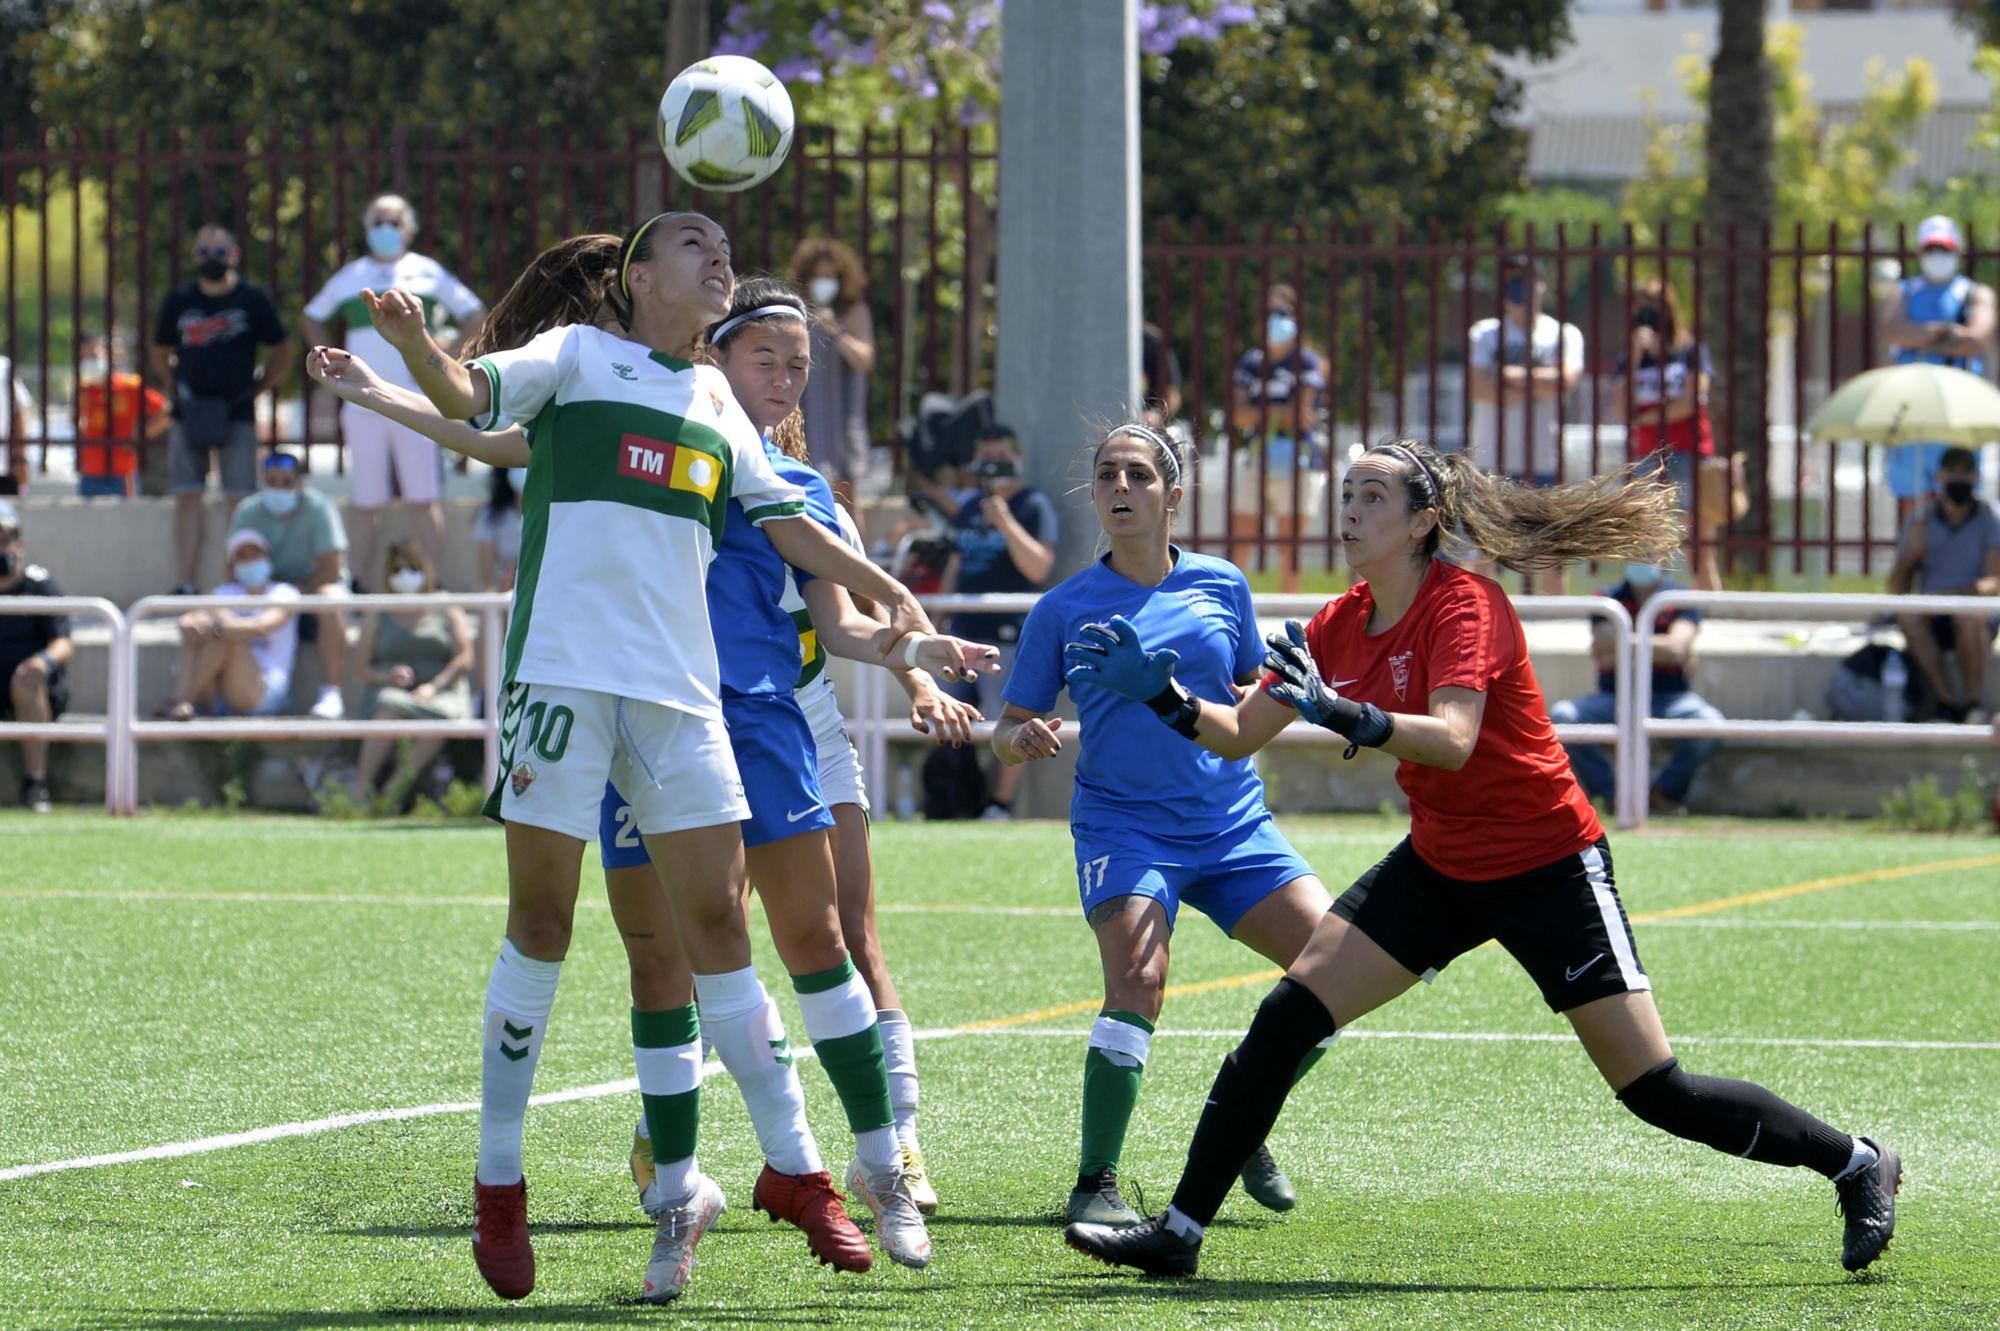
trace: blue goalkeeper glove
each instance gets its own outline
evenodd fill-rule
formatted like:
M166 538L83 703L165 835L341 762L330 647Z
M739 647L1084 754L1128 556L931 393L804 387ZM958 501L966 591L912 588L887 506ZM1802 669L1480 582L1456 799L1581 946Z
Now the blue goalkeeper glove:
M1308 646L1303 626L1297 620L1289 620L1283 633L1268 635L1265 665L1278 679L1267 691L1279 702L1295 709L1302 717L1350 741L1345 757L1352 757L1359 747L1379 747L1391 737L1394 727L1392 718L1375 705L1343 698L1324 681Z
M1150 653L1143 646L1135 627L1122 616L1115 616L1106 624L1088 624L1079 630L1078 640L1065 646L1065 681L1072 690L1082 684L1097 686L1147 706L1172 728L1192 740L1201 704L1173 678L1179 655L1169 647Z

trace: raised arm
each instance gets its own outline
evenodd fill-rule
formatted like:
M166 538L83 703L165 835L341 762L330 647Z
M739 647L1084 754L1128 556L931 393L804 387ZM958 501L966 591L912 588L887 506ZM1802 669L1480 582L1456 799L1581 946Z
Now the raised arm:
M447 420L429 398L381 380L366 364L340 348L315 347L307 354L307 375L342 398L419 432L446 448L496 467L528 466L531 446L524 431L515 426L499 432L479 432L462 420Z
M891 624L861 612L842 586L817 577L804 586L801 593L807 603L820 644L832 655L873 664L882 664L896 640L908 637ZM924 634L917 637L913 663L900 658L891 664L898 667L971 675L998 671L998 648L940 634ZM907 640L902 648L905 658L912 653Z
M490 410L490 386L484 375L475 376L431 338L420 301L408 292L394 287L379 296L365 288L361 294L376 330L398 351L421 389L442 415L453 420L471 420Z
M823 578L876 601L888 609L892 628L891 649L912 633L936 635L934 626L909 590L844 543L817 520L802 516L767 520L760 527L786 562L819 578ZM967 664L960 660L949 663L954 671Z
M1249 757L1270 742L1297 713L1258 689L1233 706L1194 697L1173 677L1179 655L1170 648L1151 653L1143 647L1133 626L1122 617L1115 617L1107 624L1090 624L1079 631L1079 640L1064 648L1065 680L1070 688L1100 687L1146 705L1170 728L1219 756L1232 760ZM1006 756L996 733L995 748L1005 760Z

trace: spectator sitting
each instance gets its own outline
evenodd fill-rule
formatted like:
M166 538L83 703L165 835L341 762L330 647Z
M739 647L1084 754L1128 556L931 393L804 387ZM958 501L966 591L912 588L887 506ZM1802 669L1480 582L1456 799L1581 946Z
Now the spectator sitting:
M1141 324L1141 368L1143 379L1142 411L1145 422L1160 429L1179 417L1182 404L1182 372L1176 355L1163 329L1149 321Z
M183 648L176 673L176 694L158 712L169 720L187 721L202 713L266 716L280 714L287 705L299 631L292 611L280 605L257 608L190 611L179 619ZM295 600L300 595L296 586L274 580L270 549L258 531L245 528L231 532L225 546L233 578L215 588L213 595L269 597L280 601Z
M1894 298L1884 303L1877 333L1884 344L1893 349L1895 363L1930 362L1985 374L1985 356L1997 327L1995 290L1962 274L1963 241L1955 220L1939 214L1924 219L1916 229L1920 273L1902 280ZM1936 443L1906 443L1890 450L1885 463L1886 480L1898 503L1898 519L1907 523L1921 499L1930 493L1947 446Z
M1698 610L1680 607L1664 610L1655 618L1650 716L1656 720L1721 721L1724 715L1690 688L1689 679L1701 616ZM1598 617L1592 624L1592 656L1598 671L1598 692L1585 697L1559 701L1549 710L1556 724L1613 724L1616 719L1616 659L1620 637L1610 621ZM1652 782L1649 807L1660 812L1684 812L1692 779L1719 745L1713 738L1672 741L1670 758ZM1566 745L1573 770L1589 797L1615 802L1617 778L1602 746L1596 744ZM1684 585L1663 577L1658 566L1627 563L1623 582L1600 593L1621 603L1636 617L1644 602L1660 590L1678 590Z
M166 398L128 368L112 365L107 338L93 333L79 344L76 401L78 496L135 498L139 461L134 441L161 437L173 427Z
M374 719L465 720L472 716L471 674L474 662L473 638L467 617L457 606L427 610L389 611L366 617L360 636L358 679L371 687L362 710ZM435 577L419 542L407 539L392 543L383 563L384 590L405 596L437 591ZM352 795L358 803L370 797L397 741L372 735L363 741ZM425 771L444 746L441 739L413 739L405 763L390 784Z
M0 616L0 671L10 683L0 702L0 720L47 724L61 716L69 703L66 668L73 656L69 619L65 614ZM0 499L0 597L57 597L63 594L46 569L28 562L16 508ZM22 804L35 813L47 813L52 805L47 779L47 740L22 739L23 763Z
M942 594L1022 593L1037 590L1047 581L1054 566L1058 524L1056 507L1044 492L1026 487L1021 476L1021 456L1011 429L994 424L977 443L969 470L979 488L962 490L939 504L951 524L952 547L938 588ZM953 695L978 706L982 716L992 718L999 715L1001 689L1010 670L1024 614L960 614L953 616L951 632L972 641L1000 648L1000 671L980 677L977 683L944 685ZM1024 766L996 764L986 818L1009 818Z
M859 530L864 530L856 488L866 473L869 459L868 381L875 359L875 343L864 266L854 249L837 239L812 236L801 242L791 260L791 284L806 295L811 306L811 373L800 405L812 465L824 475Z
M202 226L193 241L196 279L167 293L159 309L153 333L151 361L155 382L172 386L174 427L169 449L170 481L175 503L176 593L193 592L201 553L203 495L213 456L231 511L257 487L256 393L281 379L290 363L292 349L272 298L264 289L240 278L241 249L232 233L218 224Z
M1699 471L1716 452L1707 404L1713 372L1707 348L1697 343L1680 315L1672 287L1652 278L1636 287L1629 347L1618 359L1611 395L1612 413L1624 419L1629 394L1630 411L1629 454L1634 459L1644 458L1663 470L1676 486L1691 522L1707 516L1697 505ZM1695 586L1704 590L1722 590L1718 550L1721 528L1701 530L1695 540Z
M338 507L332 501L305 483L296 455L274 450L266 459L262 471L263 487L239 505L232 521L232 534L246 530L258 533L271 557L276 580L317 595L345 595L347 538ZM299 640L316 643L325 680L309 713L321 719L338 719L345 713L340 687L348 647L343 615L335 610L306 614L298 629Z
M1298 528L1322 507L1327 487L1327 454L1321 400L1326 384L1322 355L1300 340L1297 293L1292 286L1278 282L1267 291L1261 342L1242 353L1233 375L1230 423L1243 442L1233 451L1234 478L1230 520L1232 561L1244 567L1250 556L1249 540L1262 537L1265 517L1276 520L1282 592L1300 591Z
M1956 446L1943 452L1936 473L1935 501L1908 522L1887 585L1891 594L1971 595L2000 597L2000 509L1976 493L1977 463L1972 451ZM1994 619L1984 615L1905 614L1897 616L1909 652L1937 700L1937 718L1948 721L1982 723L1987 719L1981 705L1987 656L1994 638ZM1954 656L1964 687L1956 691L1949 686L1943 658L1946 651Z
M478 568L482 589L488 592L512 592L518 565L523 523L519 496L520 488L525 484L526 468L493 468L489 480L489 502L480 512L474 525Z

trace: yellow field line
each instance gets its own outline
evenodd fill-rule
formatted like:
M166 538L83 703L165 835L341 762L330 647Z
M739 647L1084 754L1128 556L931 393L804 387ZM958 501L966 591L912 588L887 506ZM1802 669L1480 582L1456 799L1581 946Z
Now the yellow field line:
M1817 879L1629 916L1636 923L1703 915L1830 889L1931 873L2000 866L2000 854L1899 866ZM1102 1009L1102 998L1051 1006L1029 1012L963 1024L959 1029L973 1031L1014 1027ZM1166 986L1163 996L1169 998L1230 989L1277 980L1284 972L1273 967L1249 973L1187 984Z

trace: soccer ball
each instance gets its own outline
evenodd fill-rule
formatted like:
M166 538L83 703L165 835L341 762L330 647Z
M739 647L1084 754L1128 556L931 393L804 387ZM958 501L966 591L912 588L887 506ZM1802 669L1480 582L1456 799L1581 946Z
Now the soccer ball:
M794 110L786 87L761 63L743 56L717 55L694 63L673 80L659 104L659 134L662 151L675 171L697 188L740 192L769 178L782 165L794 133Z

